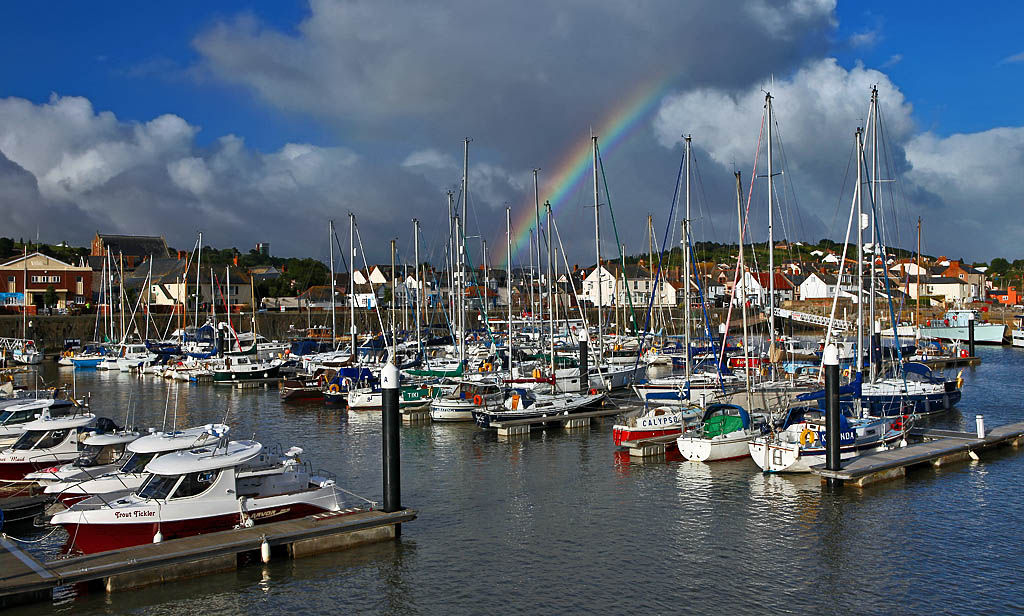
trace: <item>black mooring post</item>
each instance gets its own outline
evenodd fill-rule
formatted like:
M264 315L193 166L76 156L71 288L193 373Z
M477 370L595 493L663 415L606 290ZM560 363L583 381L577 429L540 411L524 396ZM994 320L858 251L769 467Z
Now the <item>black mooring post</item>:
M973 318L971 318L968 323L969 345L969 355L971 358L975 357L975 322Z
M824 351L823 360L825 371L826 428L826 469L836 471L840 469L840 442L841 438L840 419L839 372L838 352L835 345L830 344Z
M399 445L399 370L389 361L381 371L382 387L382 439L384 511L389 513L401 510L400 454ZM400 535L401 529L400 525L395 525L396 536Z
M587 393L589 390L589 369L588 342L582 335L579 341L579 355L580 393Z

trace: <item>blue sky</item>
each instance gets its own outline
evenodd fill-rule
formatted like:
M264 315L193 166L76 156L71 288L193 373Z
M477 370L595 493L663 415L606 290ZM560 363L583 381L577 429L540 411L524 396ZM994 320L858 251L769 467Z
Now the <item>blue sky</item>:
M990 259L1020 242L1024 224L1011 224L985 240L989 220L1017 210L1016 174L1024 155L1024 131L1019 113L1024 61L1005 61L1024 52L1021 5L1008 2L982 4L851 2L832 7L829 0L751 0L732 6L712 0L653 0L637 7L612 0L517 4L454 0L436 5L324 0L258 3L233 1L123 4L69 2L8 4L0 24L9 59L0 68L0 200L9 211L8 226L27 232L60 214L81 222L67 232L79 243L96 228L164 235L182 245L201 227L216 245L245 245L268 240L283 253L309 253L303 231L354 210L369 234L391 237L395 221L417 216L442 230L444 191L460 182L461 138L471 135L477 232L502 245L502 207L519 207L530 194L531 168L553 169L585 131L654 77L674 82L654 114L605 161L619 204L637 215L663 216L678 159L678 133L692 130L705 177L706 239L729 240L732 162L749 159L756 143L759 90L774 78L782 95L776 100L793 169L786 171L802 210L797 240L833 235L852 127L862 121L868 83L879 83L906 203L900 206L906 221L924 215L936 252L955 242L967 258ZM560 217L584 216L582 195ZM643 230L626 229L626 244L641 245ZM984 189L969 191L968 169ZM576 242L585 263L587 239ZM968 213L960 225L947 222Z

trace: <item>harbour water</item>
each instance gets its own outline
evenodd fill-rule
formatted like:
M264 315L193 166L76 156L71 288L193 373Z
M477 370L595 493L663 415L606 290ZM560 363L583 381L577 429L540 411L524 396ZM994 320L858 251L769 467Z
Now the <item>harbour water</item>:
M642 464L616 453L608 421L581 432L536 432L529 439L507 442L472 425L432 424L402 428L402 501L420 514L397 541L293 561L283 560L183 582L109 595L64 589L56 603L11 609L10 614L112 614L399 613L403 614L664 613L743 614L790 613L866 614L1021 613L1024 609L1020 578L1024 507L1018 485L1024 473L1024 453L1009 447L984 455L981 461L910 472L905 480L828 492L816 477L764 475L751 460L705 464L674 461ZM211 385L178 384L119 373L78 372L78 392L91 391L93 410L123 423L129 404L139 425L159 425L178 408L178 427L228 420L236 437L304 447L303 459L337 474L341 486L376 500L381 499L380 414L349 412L316 404L281 404L276 388L240 390ZM977 413L991 426L1024 420L1024 351L1006 347L978 347L983 366L964 370L964 399L955 410L930 425L973 431ZM65 538L60 530L27 548L41 558L57 557ZM70 383L71 370L50 367L44 377Z

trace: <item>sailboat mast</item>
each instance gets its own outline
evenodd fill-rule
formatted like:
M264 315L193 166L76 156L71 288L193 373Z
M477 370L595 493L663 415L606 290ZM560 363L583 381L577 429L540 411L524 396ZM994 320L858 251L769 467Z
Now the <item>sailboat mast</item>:
M508 365L509 379L513 379L513 321L512 298L512 250L510 208L506 207L506 247L507 253L506 276L507 298L507 319L508 317L506 351L508 359ZM534 171L536 179L536 168Z
M23 243L23 299L22 322L23 320L22 336L23 340L27 340L27 298L28 286L27 263L27 243Z
M872 338L876 332L876 309L875 305L876 289L875 260L879 253L878 242L882 239L876 236L876 226L875 217L878 209L879 189L878 167L879 163L878 152L878 94L877 87L872 87L870 120L872 133L872 165L871 186L872 190L871 227L871 264L869 269L870 281L870 290L869 317L872 352L874 343ZM873 382L877 376L876 371L876 362L870 361L870 378ZM897 332L897 323L892 323L895 336Z
M350 264L349 268L350 272L350 300L349 304L350 320L351 354L357 357L357 330L355 316L356 299L355 288L355 263L356 259L354 238L355 228L355 213L349 212L350 226Z
M773 178L773 158L772 135L773 131L772 122L772 97L769 92L766 96L767 122L767 166L768 188L768 234L769 266L768 278L769 286L769 309L768 318L769 340L769 362L772 362L771 352L774 348L775 342L775 308L774 243L773 226L774 210L773 199L774 195Z
M415 281L416 299L414 304L416 328L417 350L417 354L422 354L421 341L421 313L420 309L421 305L421 285L420 266L419 243L419 223L417 218L412 220L414 227L414 248L415 270Z
M535 219L537 243L536 248L537 270L541 271L541 260L540 237L541 231L538 174L541 168L534 168L533 173L535 200ZM531 278L533 275L533 270L532 266L533 262L533 247L531 241ZM533 307L533 284L531 280L531 310ZM530 236L532 241L533 235ZM544 311L541 309L541 313Z
M855 134L856 145L857 182L856 189L857 224L857 245L858 265L857 288L857 334L856 357L856 372L860 373L863 369L864 332L863 290L862 286L863 276L863 228L862 197L863 167L862 162L863 152L862 129L858 127Z
M196 277L196 288L195 311L195 326L198 331L199 325L198 321L199 317L199 307L201 291L200 284L201 284L200 280L202 251L202 232L199 232L198 245L198 253Z
M146 321L144 339L148 339L148 334L150 327L150 317L152 297L152 269L153 255L150 255L149 262L149 269L147 277L147 294L146 317Z
M547 253L548 257L547 270L547 289L548 299L549 333L550 373L553 378L555 374L555 355L554 344L555 340L554 329L554 318L553 279L554 262L552 248L552 226L551 221L552 211L550 201L545 202L547 230Z
M391 293L391 297L389 309L391 318L391 325L392 345L395 346L397 344L396 339L397 330L396 323L396 313L394 308L395 302L395 274L396 270L395 263L396 239L392 239L390 243L391 251L390 288Z
M330 284L329 282L331 301L332 345L332 351L336 346L337 339L336 328L336 303L334 257L334 253L333 249L334 243L334 225L333 220L329 220L329 249L330 271Z
M691 311L690 284L691 269L689 243L690 201L690 183L691 135L686 135L685 140L685 191L685 210L682 233L684 274L682 278L684 289L684 337L685 371L686 379L691 375L690 340Z
M916 315L916 325L920 328L921 318L921 232L921 219L919 216L917 223L917 244L916 267L916 300L917 304ZM920 337L920 333L918 328L918 337Z
M603 325L602 312L602 288L603 282L601 258L600 243L599 203L598 150L598 137L592 134L593 164L594 209L595 215L595 238L597 285L597 310L598 364L603 358L603 338L602 329ZM581 375L581 378L586 379L587 375Z
M459 245L461 282L460 288L464 290L467 285L466 258L465 252L466 242L466 233L468 218L468 196L469 192L468 173L469 144L472 139L466 138L464 142L463 188L462 201L461 234ZM460 319L461 323L460 342L460 359L464 360L466 356L466 348L465 331L467 323L467 309L464 291L460 295L461 302Z

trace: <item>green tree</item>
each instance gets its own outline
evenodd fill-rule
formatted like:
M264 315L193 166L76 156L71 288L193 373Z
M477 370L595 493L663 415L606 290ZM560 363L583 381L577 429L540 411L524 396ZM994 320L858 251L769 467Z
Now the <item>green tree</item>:
M1009 271L1010 267L1010 263L1005 259L1000 257L992 259L989 272L995 275L1002 275Z
M10 238L4 237L0 239L0 258L8 257L14 254L14 241Z
M56 306L59 298L53 285L49 285L45 290L43 298L44 304L47 308Z

